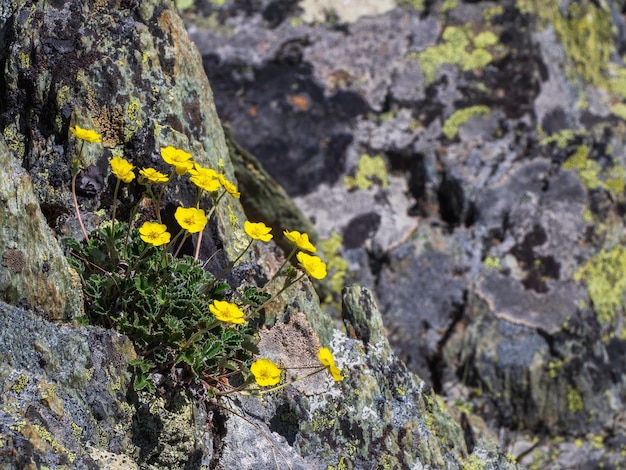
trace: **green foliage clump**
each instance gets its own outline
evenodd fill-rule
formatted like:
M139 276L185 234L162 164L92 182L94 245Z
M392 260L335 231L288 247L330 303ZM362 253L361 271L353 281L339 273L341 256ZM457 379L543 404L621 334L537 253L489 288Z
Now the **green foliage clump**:
M191 374L188 378L198 377L202 374L216 377L233 370L247 370L256 348L252 328L248 325L231 325L217 321L209 309L213 300L222 300L228 285L222 282L216 282L210 273L202 269L202 264L189 255L179 258L141 240L138 230L132 228L127 239L128 228L125 223L118 223L114 227L110 224L92 232L89 241L83 246L72 240L67 240L75 256L75 266L83 276L89 318L94 323L115 329L131 338L140 357L134 364L136 373L135 388L154 388L147 375L157 369L166 370L173 366L181 367ZM258 306L264 299L252 287L246 296L242 296L246 303Z
M109 161L112 173L116 178L111 219L89 234L82 222L75 190L75 179L80 170L83 143L98 144L103 140L98 132L76 126L69 129L80 142L80 149L71 166L73 199L77 218L84 238L83 244L70 238L66 242L72 254L73 265L82 276L88 321L126 334L133 342L139 357L131 363L135 373L134 389L156 390L152 373L159 372L180 385L200 384L210 394L232 393L243 389L260 392L260 388L248 388L253 381L260 387L274 386L281 381L282 368L267 359L256 360L260 310L273 298L266 286L278 278L285 279L275 297L307 275L322 280L327 274L326 264L317 256L306 254L317 252L306 233L283 231L284 236L294 247L272 278L262 288L245 281L233 289L221 280L245 254L255 241L268 242L273 238L272 229L261 222L244 222L243 227L249 241L236 258L216 277L205 269L199 258L201 241L206 226L219 203L226 195L239 199L240 193L224 174L193 161L191 153L172 147L161 148L161 156L170 169L169 175L154 168L141 168L136 175L134 164L116 155ZM169 182L187 176L198 192L193 207L177 207L174 216L179 228L175 236L170 233L171 227L163 223L160 210L161 199ZM116 220L117 198L121 183L130 184L136 180L145 188L142 195L131 210L128 223ZM322 348L313 372L307 376L327 370L336 381L343 379L329 349ZM195 239L195 256L177 256L188 238ZM208 195L211 207L207 215L201 207L202 199ZM288 263L294 255L299 262L300 273ZM230 220L233 230L239 221L232 211ZM138 220L152 216L156 218L134 227Z

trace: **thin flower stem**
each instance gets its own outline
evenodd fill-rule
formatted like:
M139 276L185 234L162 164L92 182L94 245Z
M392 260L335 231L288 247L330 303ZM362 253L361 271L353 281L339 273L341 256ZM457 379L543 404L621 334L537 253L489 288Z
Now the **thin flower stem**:
M256 392L260 394L272 393L273 392L278 391L288 386L311 377L327 369L324 365L323 367L303 376L298 377L288 382L276 386L268 389L249 389L250 392Z
M247 251L251 246L254 240L252 238L249 243L246 247L238 256L235 260L228 263L227 267L223 269L221 273L216 277L206 286L200 291L201 295L205 293L209 290L227 273L232 269Z
M176 250L173 254L173 256L175 259L178 255L181 249L189 234L187 231L185 231L182 239ZM182 231L178 233L180 234ZM173 247L173 243L171 243L172 245ZM178 236L177 234L177 236L176 239Z
M266 287L275 279L279 276L283 269L286 265L291 259L297 251L299 247L295 246L290 253L285 259L279 268L269 281L266 283L264 287Z
M198 238L196 243L196 247L194 255L194 260L196 261L198 260L201 243L203 234L203 231L200 231L198 235Z
M292 281L288 282L286 282L282 288L275 294L273 295L262 303L256 308L252 311L251 315L253 315L259 312L261 308L263 308L266 304L272 300L277 298L280 294L290 287L295 284L305 276L305 273L302 273L299 277Z
M73 200L78 221L83 235L85 240L89 242L89 238L82 220L76 194L75 185L76 178L78 173L78 170L72 172L72 179L71 183L72 187L72 192Z
M111 230L112 238L114 235L115 222L116 210L116 205L118 192L120 185L121 180L117 179L116 185L114 190L113 201L112 220L111 218L112 223L112 227Z

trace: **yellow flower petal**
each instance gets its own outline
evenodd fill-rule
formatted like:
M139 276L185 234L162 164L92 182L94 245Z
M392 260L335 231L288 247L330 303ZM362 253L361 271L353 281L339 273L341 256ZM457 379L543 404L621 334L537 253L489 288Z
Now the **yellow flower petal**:
M111 170L115 177L121 180L125 183L129 183L136 177L132 170L135 168L131 163L124 159L119 157L113 157L110 161Z
M74 127L69 129L71 133L75 135L78 138L85 141L93 143L101 143L101 134L100 134L93 130L85 129L81 128L81 127L77 125Z
M139 172L142 177L146 180L151 183L157 184L164 183L168 182L169 178L168 176L152 168L142 168Z
M191 233L196 233L202 231L205 227L207 223L207 219L203 210L195 208L188 208L178 207L175 212L175 217L180 226L188 232Z
M257 223L253 223L245 220L244 225L244 229L247 235L251 238L256 240L260 240L264 242L269 242L273 236L270 232L272 227L268 227L262 222Z
M259 386L270 386L278 384L280 381L281 371L276 364L268 359L262 359L256 361L251 365L250 370Z
M327 274L326 264L317 256L313 256L303 252L298 252L296 256L301 266L309 276L319 280L325 278Z
M297 246L300 250L308 251L314 253L316 252L316 248L309 240L309 236L305 233L301 233L297 231L284 231L283 233L288 240Z
M336 367L334 357L331 351L327 348L320 348L318 354L318 358L323 365L329 370L329 372L335 381L341 381L343 378L339 369Z
M188 171L193 168L193 164L190 160L192 156L191 154L183 150L170 146L161 148L161 155L164 161L169 164L175 167L176 173L179 175L183 175Z
M209 309L216 319L225 323L240 324L245 323L244 314L235 304L224 301L214 300L210 306L209 304Z
M154 246L159 246L170 242L171 234L167 232L167 226L163 224L156 222L145 222L139 229L140 237L143 241Z

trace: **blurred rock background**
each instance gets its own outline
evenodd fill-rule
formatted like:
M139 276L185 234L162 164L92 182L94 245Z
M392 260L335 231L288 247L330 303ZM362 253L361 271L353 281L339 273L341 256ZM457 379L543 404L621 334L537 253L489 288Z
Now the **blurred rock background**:
M411 0L388 1L182 0L177 3L203 59L220 118L232 129L235 141L256 157L313 224L333 271L331 286L322 286L328 310L338 312L338 294L344 285L360 284L374 291L392 347L405 363L455 408L470 437L488 430L498 436L502 447L531 468L620 468L626 465L626 439L624 418L626 333L624 322L626 253L624 242L626 151L626 70L623 55L626 51L625 2L616 0L513 1Z

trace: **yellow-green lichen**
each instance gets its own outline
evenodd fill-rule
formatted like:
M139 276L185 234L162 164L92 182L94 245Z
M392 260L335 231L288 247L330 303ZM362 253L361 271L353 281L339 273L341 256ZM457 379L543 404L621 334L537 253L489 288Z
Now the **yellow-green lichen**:
M466 459L462 462L463 470L482 470L486 468L486 463L481 460L476 454L472 454Z
M133 99L129 104L126 109L126 120L124 128L124 137L127 141L143 124L141 117L141 104L137 99Z
M442 34L443 43L425 49L417 54L409 55L417 59L424 74L426 84L432 83L439 68L445 64L452 64L466 71L483 68L493 61L492 51L487 49L496 45L498 41L496 34L487 31L474 35L471 24L469 23L463 26L447 26Z
M344 286L348 268L348 262L339 254L343 243L343 237L334 231L330 238L322 240L318 243L319 247L327 261L327 269L330 274L330 281L331 295L324 302L333 304L333 298L338 296L341 292ZM337 307L341 307L338 303Z
M599 435L594 435L591 440L590 443L592 447L599 450L604 448L604 440L603 436Z
M19 158L23 157L25 153L24 135L19 132L15 123L10 123L3 129L3 134L4 140L9 148L11 150L15 152Z
M28 377L24 374L20 374L15 381L11 386L11 390L18 394L21 394L24 390L29 381Z
M626 120L626 104L622 103L618 103L613 105L612 105L610 109L612 114L613 114L625 120Z
M360 158L355 176L348 176L344 177L344 183L348 189L359 189L363 190L369 188L376 183L380 184L384 189L388 184L388 178L386 165L384 160L381 155L372 156L365 154Z
M189 9L193 7L195 2L194 0L175 0L175 4L178 9L180 10L184 10Z
M567 398L568 410L572 413L580 412L584 410L584 404L582 396L579 391L574 388L570 386L567 392Z
M79 438L82 434L84 429L75 423L73 421L71 424L72 434L75 438Z
M425 6L425 0L398 0L397 5L401 7L405 7L412 8L416 10L420 11L424 10Z
M579 136L583 136L586 132L582 130L564 129L556 133L549 136L545 136L543 130L539 128L538 131L539 135L543 137L540 140L540 145L545 146L551 144L556 144L558 148L564 149Z
M483 265L484 263L485 268L492 269L502 270L504 268L503 267L499 258L491 255L487 255L485 259Z
M487 8L483 11L483 19L484 17L486 23L489 25L491 24L491 20L496 16L498 16L504 14L504 6L502 5L498 5L493 7Z
M585 145L579 145L576 150L575 153L566 160L565 161L562 166L565 169L581 170L586 168L588 160L589 152L589 148Z
M586 83L602 88L612 93L626 97L626 73L620 66L610 63L611 55L615 53L615 47L610 12L596 5L592 1L578 2L571 2L566 12L560 9L558 2L546 2L542 0L518 0L516 5L522 13L531 13L538 16L544 23L552 26L562 44L569 61L566 71L567 75L573 80L581 79Z
M576 281L585 280L589 297L598 316L599 321L604 325L613 325L615 322L616 310L623 310L625 302L623 297L626 293L626 258L626 248L617 246L609 251L603 249L575 273L573 277Z
M451 10L457 7L458 5L458 0L445 0L442 5L441 10L442 12L446 12Z
M558 377L561 369L563 365L563 361L559 360L554 360L556 361L549 361L548 364L548 370L550 378L554 379Z
M626 171L619 165L615 165L608 170L603 172L600 164L594 160L589 159L589 148L585 145L580 145L573 154L563 163L562 167L567 170L576 170L582 182L588 189L595 189L600 187L608 191L614 196L624 192Z
M484 105L478 105L455 111L444 123L442 131L447 138L451 139L455 138L458 132L459 126L466 122L474 116L485 115L490 115L490 109Z

